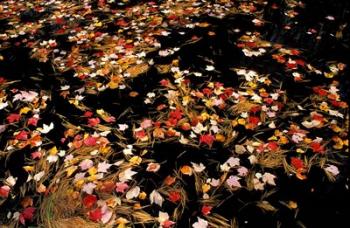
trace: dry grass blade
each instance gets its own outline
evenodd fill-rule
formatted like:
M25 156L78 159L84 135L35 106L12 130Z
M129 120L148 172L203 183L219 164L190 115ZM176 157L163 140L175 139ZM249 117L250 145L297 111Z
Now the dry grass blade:
M73 218L73 220L79 224L85 223L83 219L78 219L75 216L80 205L78 201L73 198L73 195L68 193L69 185L69 181L62 180L58 189L42 199L40 206L39 220L44 227L63 227L65 226L60 226L61 222L63 225L64 223L68 224L68 221ZM85 227L90 227L89 225Z
M276 151L278 152L273 152L261 153L257 156L258 160L258 164L266 168L271 168L276 169L274 168L282 167L283 161L285 158L285 154L281 151Z

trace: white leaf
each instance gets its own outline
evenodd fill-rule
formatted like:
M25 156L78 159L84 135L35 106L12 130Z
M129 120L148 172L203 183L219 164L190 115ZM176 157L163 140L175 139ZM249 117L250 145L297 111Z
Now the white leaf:
M325 169L325 170L334 176L337 176L339 174L339 170L336 166L332 165L330 165L326 168Z
M159 211L158 218L158 222L161 224L168 220L169 220L169 216L167 212L165 212Z
M136 174L137 172L131 170L133 169L129 168L119 174L118 176L120 181L123 182L127 181L132 179L132 176Z
M240 164L240 159L238 158L231 157L225 162L231 167L239 166Z
M137 186L129 190L126 194L126 199L127 199L129 200L134 198L138 196L140 192L140 187Z
M272 185L275 186L276 185L274 180L276 177L276 176L270 173L264 173L262 177L262 181L265 183L269 183L267 184Z
M87 193L88 194L92 194L94 189L96 188L96 185L95 184L90 182L91 183L84 184L82 190L82 191Z
M164 200L160 193L155 190L153 190L149 197L150 199L151 204L155 203L156 204L160 206L162 206L162 204Z
M46 134L51 131L54 127L54 123L52 122L51 121L50 125L43 124L43 127L42 128L38 128L38 129L42 134Z
M208 71L214 71L215 69L215 67L211 65L207 65L205 70Z
M14 178L13 176L9 176L5 181L6 184L10 186L14 186L16 184L17 178L18 177Z
M40 172L35 175L34 175L33 179L38 182L39 180L40 182L41 178L46 174L44 173L46 172L42 171Z
M108 209L107 209L105 213L104 212L101 218L101 222L104 224L106 224L111 218L113 214L112 210Z
M208 226L208 221L205 220L199 217L197 217L198 221L193 224L192 227L195 228L207 228Z
M130 127L126 124L118 124L118 130L123 131L124 131Z
M8 102L3 102L5 103L1 102L0 103L0 110L1 110L7 107L8 106Z
M205 170L206 167L201 163L199 164L191 162L192 165L195 172L199 173Z
M58 160L58 156L56 155L49 155L46 160L50 163L53 163L57 161Z

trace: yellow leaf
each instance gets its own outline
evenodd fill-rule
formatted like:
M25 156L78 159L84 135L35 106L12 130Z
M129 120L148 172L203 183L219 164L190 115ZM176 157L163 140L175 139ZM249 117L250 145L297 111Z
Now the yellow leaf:
M28 172L33 172L34 170L34 166L32 166L26 165L28 166L23 166L23 168L26 172L30 173Z
M147 151L149 150L145 149L141 152L141 156L143 156L147 154L149 152Z
M23 107L22 109L21 107L20 114L20 115L25 114L26 114L30 111L32 110L28 107Z
M56 155L58 151L56 146L52 147L49 151L49 154L52 155Z
M238 124L243 125L247 124L246 123L246 120L242 118L238 119Z
M210 118L210 116L207 112L203 112L202 114L201 112L201 117L203 118L203 122L204 121ZM212 101L211 104L212 106ZM208 101L209 103L209 100Z
M108 146L104 146L106 147L101 147L99 150L99 152L103 155L107 154L110 150L112 148Z
M98 22L94 24L96 27L101 27L103 25L102 22Z
M141 192L138 197L140 197L138 198L142 200L146 199L147 195L145 192Z
M82 179L75 182L75 187L80 188L81 188L85 181L86 180Z
M268 140L273 140L273 141L277 140L277 137L275 136L271 136L273 137L268 138Z
M224 135L220 134L217 134L215 135L216 141L220 142L224 142L226 139Z
M138 156L133 156L129 161L130 163L134 165L138 165L142 162L142 158Z
M305 138L304 141L305 143L309 144L313 141L309 138Z
M203 23L198 23L197 26L203 28L208 27L210 24L207 22L201 22Z
M97 114L103 116L105 113L106 112L102 109L97 109L96 112Z
M93 166L94 167L89 168L88 172L90 176L92 176L96 174L97 173L97 169Z
M298 153L305 153L305 151L299 148L295 151Z
M325 72L324 74L326 78L333 78L335 76L334 73L330 72L330 73Z
M23 169L27 172L33 172L34 170L34 166L24 166Z
M87 176L87 180L91 182L93 182L97 180L97 175L92 175L88 177Z
M210 189L212 187L208 184L204 184L203 186L202 184L202 189L203 193L207 193Z
M283 136L281 136L279 140L279 143L282 144L287 144L289 141L287 137Z
M67 177L69 177L77 170L77 166L71 166L66 169L67 175Z
M338 133L342 131L342 129L340 127L335 124L331 124L331 128L334 132Z
M233 120L231 123L232 126L235 127L239 124L238 123L236 120Z

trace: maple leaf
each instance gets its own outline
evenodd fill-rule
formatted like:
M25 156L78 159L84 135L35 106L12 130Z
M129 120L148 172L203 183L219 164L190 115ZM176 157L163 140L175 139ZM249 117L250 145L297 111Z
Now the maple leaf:
M245 167L242 166L237 169L238 175L243 177L247 176L248 172L248 169Z
M168 196L168 200L174 203L178 202L181 198L181 194L179 192L175 191L171 191Z
M265 183L269 183L267 184L275 186L276 184L275 185L275 180L276 176L270 173L266 173L268 172L264 173L262 177L262 181Z
M162 206L164 200L160 193L158 191L154 190L153 190L150 195L149 197L150 199L151 204L155 203L156 204L160 206Z
M105 161L103 162L98 164L98 172L105 173L107 173L107 171L112 165L108 163Z
M152 120L148 119L144 119L141 123L141 128L146 129L152 126L153 122Z
M231 157L225 162L231 167L239 166L240 164L240 159L238 158Z
M13 103L14 102L18 100L28 102L32 102L36 97L37 99L38 94L37 92L31 91L20 91L20 93L16 94L13 99Z
M123 131L124 131L130 127L126 124L118 124L118 130Z
M99 124L100 123L100 119L97 117L95 118L89 118L88 121L88 125L89 127L93 127Z
M207 228L208 226L208 221L205 220L199 217L197 217L197 222L196 222L193 224L192 225L193 228Z
M20 223L24 225L26 220L32 220L34 216L34 213L36 209L33 207L28 207L24 209L21 213L19 217L19 219Z
M19 132L15 137L17 140L27 140L28 138L28 132L24 130L23 130Z
M34 175L33 179L38 182L38 180L39 182L44 175L45 175L45 171L42 171Z
M93 161L89 159L85 159L81 162L80 162L79 166L83 171L88 169L92 167L93 165Z
M226 181L226 183L227 183L229 187L234 188L240 188L241 186L240 182L239 181L241 178L240 177L231 175Z
M297 169L304 168L304 162L300 159L296 157L292 157L291 159L291 163L293 167Z
M102 217L101 216L101 221L104 225L105 224L110 220L113 215L113 211L109 209L106 209L106 211L104 211Z
M201 135L200 138L199 142L202 143L203 143L209 146L212 146L213 142L214 142L215 138L213 135L209 134L204 134L206 135Z
M95 209L89 212L89 219L92 221L97 222L101 220L103 214L102 213L101 209L100 208L96 208L98 209Z
M339 174L339 170L338 167L337 167L333 165L329 165L326 169L325 167L325 170L334 176L337 176Z
M209 215L210 214L213 207L211 206L203 205L202 209L201 210L202 214L205 215Z
M1 110L7 107L8 106L8 102L0 102L0 110Z
M89 194L87 195L83 198L83 205L87 208L92 208L95 204L97 201L97 197L94 195Z
M1 186L0 189L0 197L5 198L7 198L9 195L9 193L11 189L9 186L5 185L3 186Z
M21 116L18 114L13 113L9 115L8 114L7 118L6 118L9 123L19 122L17 121L19 121Z
M146 171L151 172L157 172L160 168L160 164L158 163L154 163L152 162L148 164L146 170Z
M123 182L119 182L117 183L116 184L116 189L115 187L116 192L122 193L126 192L125 191L129 186L127 183Z
M198 164L193 162L191 162L192 166L193 166L193 170L198 173L199 173L205 170L206 167L203 165L203 163Z
M92 194L92 193L96 187L97 186L93 183L89 182L89 183L83 185L82 191L87 193L88 194Z
M43 124L43 127L41 128L36 129L42 133L42 134L46 134L50 132L50 131L54 129L54 123L52 122L51 121L50 125Z
M190 176L193 174L193 171L191 167L187 165L183 165L185 166L182 166L180 170L182 174Z
M128 181L126 180L131 180L134 175L138 173L134 171L132 171L132 168L128 168L122 172L118 175L120 181L123 182Z
M140 194L140 187L137 186L132 188L126 193L126 199L130 200L131 199L135 198L136 197Z
M39 118L33 117L32 117L27 120L27 124L28 126L32 125L33 126L37 126L37 125Z

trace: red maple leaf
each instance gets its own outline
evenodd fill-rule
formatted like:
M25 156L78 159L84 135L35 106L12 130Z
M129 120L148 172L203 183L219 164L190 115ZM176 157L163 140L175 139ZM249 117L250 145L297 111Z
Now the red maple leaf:
M201 211L203 215L207 215L211 213L212 207L213 206L210 206L204 205L201 210Z
M21 114L17 114L13 113L7 116L9 117L6 118L9 123L19 122L17 121L19 121L21 116L19 115Z
M28 220L32 220L34 216L34 213L36 209L33 207L29 207L25 208L22 212L19 217L19 220L21 224L25 224L25 221Z
M201 135L200 138L200 143L202 143L206 144L210 146L212 146L213 143L215 138L213 135L209 134L204 134L206 135Z
M169 201L173 202L174 203L178 202L181 198L181 194L180 193L176 191L171 191L173 192L170 192L168 197Z
M292 157L291 159L291 163L294 168L299 169L304 168L304 163L301 159L296 157Z
M97 201L97 197L94 195L88 194L90 195L86 195L83 199L83 205L87 208L92 208L95 204Z
M318 153L323 153L325 152L324 147L325 146L323 146L318 142L312 142L311 141L310 146L313 151L313 152Z
M89 219L95 222L97 222L101 220L102 216L102 212L100 208L96 208L98 209L95 209L89 212Z

